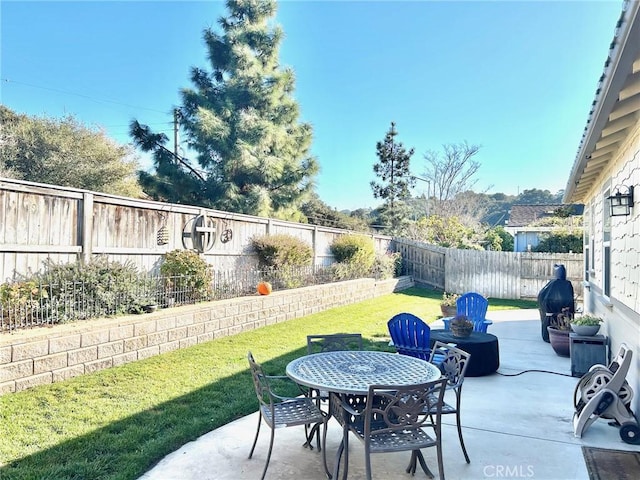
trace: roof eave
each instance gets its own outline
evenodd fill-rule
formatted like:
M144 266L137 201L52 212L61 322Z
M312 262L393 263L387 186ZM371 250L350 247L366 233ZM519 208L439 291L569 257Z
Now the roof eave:
M640 22L636 21L640 7L640 1L627 1L621 17L622 22L619 26L617 34L614 38L615 45L612 49L597 89L594 108L590 113L582 140L567 183L563 200L566 203L583 203L585 199L585 192L577 194L576 189L604 128L609 120L609 116L618 100L619 93L632 69L637 53L637 45L640 45Z

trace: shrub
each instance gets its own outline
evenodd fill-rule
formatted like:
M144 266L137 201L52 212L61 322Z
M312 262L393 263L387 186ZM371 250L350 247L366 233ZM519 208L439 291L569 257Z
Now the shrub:
M561 231L553 233L541 235L541 239L538 245L532 249L535 252L564 253L572 252L575 253L583 253L583 236L582 232L576 231L569 232L565 231Z
M355 278L360 278L368 276L372 273L372 268L376 259L375 249L372 239L361 235L342 235L334 240L330 247L332 253L338 263L335 267L335 274L338 279Z
M165 282L165 295L174 301L191 303L195 301L208 299L211 295L212 291L212 273L206 261L196 252L192 250L174 250L165 254L160 270Z
M58 312L56 316L59 321L88 318L98 315L108 315L141 312L143 306L154 302L155 292L155 284L145 275L140 273L136 266L130 262L122 263L110 261L105 257L97 257L91 261L62 264L46 263L46 273L41 275L41 282L49 284L52 308Z
M373 265L375 258L375 250L372 238L360 235L341 235L334 240L330 247L332 253L337 261L340 262L365 261L369 266Z
M26 326L34 323L34 320L45 317L48 309L48 293L38 282L31 280L26 281L0 284L0 312L3 322L8 322L10 329L20 326Z
M313 258L313 250L309 245L300 239L291 235L283 234L278 234L274 235L267 235L252 237L251 244L258 256L259 263L262 268L269 268L277 270L286 268L308 266L312 264Z
M382 255L376 255L372 270L375 278L387 279L399 276L401 274L402 266L402 257L399 251L392 253L386 253Z

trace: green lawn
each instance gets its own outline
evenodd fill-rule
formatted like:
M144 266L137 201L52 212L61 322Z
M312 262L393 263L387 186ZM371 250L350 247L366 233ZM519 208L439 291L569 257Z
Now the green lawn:
M429 290L414 288L349 306L336 308L298 319L225 338L62 382L0 397L0 479L136 479L167 454L199 436L258 409L246 359L250 349L269 374L283 373L287 362L306 353L306 335L343 332L361 332L367 349L388 350L387 320L396 313L408 311L431 323L440 316L439 301L441 293ZM517 308L536 308L535 302L490 299L490 309Z

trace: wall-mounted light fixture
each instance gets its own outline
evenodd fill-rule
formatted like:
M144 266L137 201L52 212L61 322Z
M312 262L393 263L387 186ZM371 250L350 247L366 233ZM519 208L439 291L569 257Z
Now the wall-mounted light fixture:
M610 201L610 208L611 216L629 216L634 203L634 187L632 186L627 187L623 185L619 186L616 186L616 193L606 198Z

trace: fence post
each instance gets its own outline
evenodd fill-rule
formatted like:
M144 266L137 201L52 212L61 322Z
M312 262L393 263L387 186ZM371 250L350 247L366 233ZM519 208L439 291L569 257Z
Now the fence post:
M91 261L92 256L93 226L93 211L94 197L92 193L86 192L83 195L81 203L81 209L82 221L80 225L78 234L82 248L82 256L83 262L87 263Z
M317 241L318 227L316 224L313 229L312 238L313 258L313 265L315 266L317 262L318 255L317 248Z

